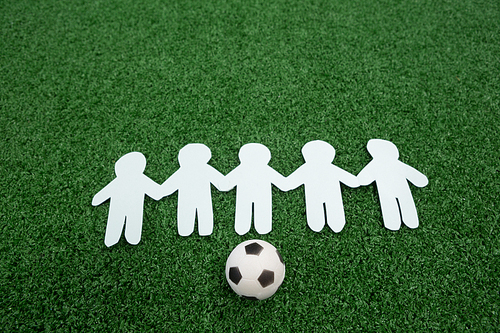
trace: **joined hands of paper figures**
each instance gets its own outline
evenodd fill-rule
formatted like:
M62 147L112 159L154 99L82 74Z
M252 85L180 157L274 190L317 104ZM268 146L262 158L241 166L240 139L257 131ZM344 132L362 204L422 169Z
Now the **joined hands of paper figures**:
M336 151L329 143L319 140L308 142L301 148L305 163L286 178L267 164L271 158L270 150L260 143L248 143L241 147L238 156L241 163L225 176L207 163L211 160L211 151L206 145L198 143L187 144L178 152L179 168L161 186L143 174L147 162L143 154L133 151L121 157L115 164L116 178L94 196L92 203L96 207L110 198L110 204L104 244L111 246L117 243L125 225L125 238L131 244L139 244L142 232L144 195L157 200L178 191L177 224L180 236L192 235L197 220L199 235L206 236L213 233L214 220L211 192L211 183L220 191L228 191L236 187L235 231L242 236L250 230L253 216L255 230L260 234L269 233L272 229L272 184L285 192L304 185L307 224L315 232L321 231L326 223L334 232L340 232L346 224L340 182L352 188L376 183L385 227L391 230L398 230L402 223L414 229L419 225L416 207L407 181L418 187L425 187L428 183L427 177L415 169L399 161L399 151L392 142L373 138L367 145L367 150L374 159L356 176L332 164Z

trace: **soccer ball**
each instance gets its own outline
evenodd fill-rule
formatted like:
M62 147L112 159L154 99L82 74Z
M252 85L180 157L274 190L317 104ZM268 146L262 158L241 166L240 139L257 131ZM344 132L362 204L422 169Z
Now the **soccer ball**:
M273 295L282 283L285 275L285 266L282 258L279 252L274 246L267 242L260 240L248 240L236 246L227 259L225 271L227 280L232 289L239 295L248 299L261 300L265 299Z

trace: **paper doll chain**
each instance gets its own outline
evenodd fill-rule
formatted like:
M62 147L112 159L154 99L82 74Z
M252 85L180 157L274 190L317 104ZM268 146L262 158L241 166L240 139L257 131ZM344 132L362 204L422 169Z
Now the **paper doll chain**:
M352 188L376 183L385 227L391 230L398 230L402 223L413 229L419 226L417 210L407 181L421 188L428 184L427 176L400 161L398 149L392 142L373 138L366 146L373 160L356 176L332 164L336 151L329 143L319 140L308 142L301 148L305 163L286 178L268 165L272 155L266 146L256 143L245 144L239 151L240 164L225 176L207 163L211 158L211 150L203 144L194 143L184 146L179 152L178 157L180 168L162 184L158 184L143 174L146 166L146 159L142 153L132 152L121 157L115 164L116 178L94 196L92 205L97 206L111 198L104 244L111 246L118 243L125 225L125 238L131 244L138 244L141 238L143 218L144 195L157 200L178 191L177 223L179 235L187 236L193 233L197 218L199 235L210 235L213 231L213 214L211 192L211 183L220 191L229 191L236 186L235 231L242 236L250 230L253 215L255 229L260 234L268 234L272 229L272 184L285 192L304 185L307 223L313 231L320 232L326 223L335 232L340 232L346 224L340 182Z

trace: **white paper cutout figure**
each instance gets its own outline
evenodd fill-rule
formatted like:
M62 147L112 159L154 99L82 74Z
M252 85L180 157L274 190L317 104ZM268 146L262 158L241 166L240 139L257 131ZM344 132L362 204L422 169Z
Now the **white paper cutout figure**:
M332 164L335 154L335 149L329 143L319 140L306 143L301 150L306 163L301 166L289 176L287 178L289 189L294 189L303 184L305 188L306 211L307 223L312 230L318 232L322 230L325 224L325 220L334 232L340 232L343 228L345 224L345 214L342 199L340 182L352 188L359 187L359 182L357 177L338 167Z
M136 152L131 152L121 157L115 164L115 172L117 177L94 196L92 202L93 207L99 205L110 198L110 205L108 219L105 236L105 245L109 247L115 244L119 241L122 231L124 223L125 225L125 238L131 244L135 245L139 243L141 239L143 219L143 212L144 198L145 194L156 200L160 200L163 196L160 185L156 183L143 174L146 164L146 159L143 154Z
M251 225L252 213L254 217L254 224L256 231L260 234L268 234L272 229L272 199L271 184L273 184L282 190L287 190L286 180L283 176L268 165L271 157L271 153L267 147L261 144L255 143L249 143L241 147L238 155L241 163L226 176L225 185L225 190L229 190L236 186L236 193L235 231L240 235L247 233L250 229Z
M426 176L415 169L399 161L399 152L396 146L392 142L379 139L371 139L367 144L367 149L373 159L357 176L361 185L369 185L374 181L376 182L383 218L385 227L391 230L399 230L402 222L410 228L417 228L419 224L416 208L409 186L408 181L419 187L423 187L428 184L428 180Z
M213 213L211 193L211 183L220 191L220 183L225 178L221 173L211 166L207 164L211 158L211 151L205 144L193 143L185 146L179 152L178 157L180 168L162 184L162 188L164 195L169 195L178 190L178 206L177 215L178 231L181 236L189 236L194 230L195 220L197 216L199 234L203 236L210 235L213 231Z

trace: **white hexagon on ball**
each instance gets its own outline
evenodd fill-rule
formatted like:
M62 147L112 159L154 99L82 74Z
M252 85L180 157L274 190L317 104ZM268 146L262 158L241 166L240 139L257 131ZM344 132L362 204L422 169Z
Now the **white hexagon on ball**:
M267 242L260 240L248 240L236 246L227 259L225 272L227 281L233 290L239 295L246 298L251 299L263 300L271 296L275 293L282 283L285 275L285 267L282 256L274 246Z

